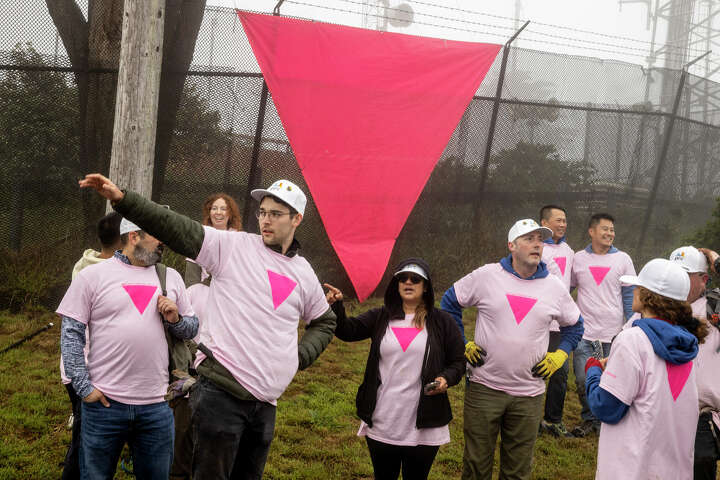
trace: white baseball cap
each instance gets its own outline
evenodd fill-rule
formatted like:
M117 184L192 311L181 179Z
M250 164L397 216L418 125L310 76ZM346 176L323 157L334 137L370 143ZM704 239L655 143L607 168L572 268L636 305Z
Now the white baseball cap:
M512 242L519 237L535 231L540 231L542 235L542 239L545 240L552 236L552 230L546 227L542 227L534 219L523 219L516 222L509 231L508 236L508 242Z
M670 255L669 260L676 263L686 270L689 273L694 273L698 272L707 273L708 265L707 259L705 255L701 253L698 249L692 246L684 246L674 250Z
M428 280L428 274L421 266L417 264L412 263L402 267L399 271L395 272L394 276L398 275L405 272L414 273L420 276L426 280Z
M641 286L655 293L668 298L680 301L686 301L690 290L690 281L686 270L677 263L669 260L657 258L648 262L641 270L638 276L630 275L624 275L620 277L620 282L631 285Z
M302 215L304 215L304 211L307 203L307 199L304 193L297 185L290 181L285 179L275 181L268 189L255 189L251 191L251 197L260 203L265 196L269 195L277 198L283 201L289 205Z
M137 231L141 231L142 229L132 222L126 219L127 218L122 218L119 228L119 232L121 236L122 235L131 232Z

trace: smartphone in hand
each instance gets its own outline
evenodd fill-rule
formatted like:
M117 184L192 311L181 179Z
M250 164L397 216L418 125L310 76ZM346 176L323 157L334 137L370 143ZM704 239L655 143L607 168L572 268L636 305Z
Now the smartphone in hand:
M433 391L438 387L439 387L440 383L439 381L434 381L429 383L424 386L424 394L428 394Z

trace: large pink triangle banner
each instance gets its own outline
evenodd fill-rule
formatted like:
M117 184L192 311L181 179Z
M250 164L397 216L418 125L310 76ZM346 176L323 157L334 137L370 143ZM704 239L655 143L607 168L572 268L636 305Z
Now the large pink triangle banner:
M500 50L501 45L453 41L370 30L239 11L238 15L269 89L288 138L332 244L361 301L370 295L381 279L398 235L460 119Z

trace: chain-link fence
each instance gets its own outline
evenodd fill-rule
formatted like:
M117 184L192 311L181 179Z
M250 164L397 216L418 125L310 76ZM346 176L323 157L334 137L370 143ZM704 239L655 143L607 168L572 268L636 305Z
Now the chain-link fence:
M405 256L420 255L431 263L439 290L484 262L494 261L504 254L507 228L519 217L536 217L541 206L549 202L564 206L569 212L569 242L576 250L586 246L589 215L605 210L616 217L616 246L631 253L638 269L648 258L665 254L708 219L718 193L720 118L714 100L719 84L687 75L679 92L681 73L598 59L511 48L505 73L500 71L502 51L456 129L398 239L390 264ZM92 0L74 9L65 2L6 0L0 4L0 16L14 20L0 23L0 248L5 249L0 262L0 301L15 307L34 300L53 307L69 282L71 266L85 248L98 246L92 231L105 205L76 187L76 179L92 170L108 173L120 39L121 0ZM198 10L190 1L168 0L153 198L197 219L205 196L223 190L238 200L246 229L257 230L248 191L283 177L307 188L239 20L232 10L212 7ZM304 222L298 233L305 254L321 278L351 292L351 286L331 246L311 197ZM502 95L496 99L497 84L502 78ZM167 259L181 267L179 259Z

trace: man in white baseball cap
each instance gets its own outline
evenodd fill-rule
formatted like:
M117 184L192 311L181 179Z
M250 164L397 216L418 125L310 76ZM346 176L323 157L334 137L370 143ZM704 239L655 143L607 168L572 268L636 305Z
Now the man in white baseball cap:
M543 411L544 380L561 367L582 336L583 322L578 309L564 284L556 275L550 275L545 263L541 261L544 240L551 237L552 231L531 219L516 221L507 234L509 254L498 262L484 265L457 281L443 296L441 307L459 320L465 307L478 307L474 338L466 344L466 359L469 365L469 382L465 392L463 479L483 479L492 477L494 453L498 432L501 436L500 478L530 479L532 453ZM553 320L558 321L562 338L557 350L548 353L550 325Z
M669 259L686 270L690 281L690 290L687 300L691 305L693 315L708 326L708 334L704 342L699 345L699 351L695 361L697 389L700 412L696 431L694 455L694 479L715 479L720 451L715 439L720 435L720 383L716 374L720 369L720 331L717 327L718 295L715 291L706 292L706 287L709 277L707 256L693 246L684 246L673 251Z
M300 247L294 234L302 220L307 201L306 196L298 186L287 180L278 180L266 189L253 190L250 195L260 204L256 212L260 234L217 230L165 209L133 192L124 192L102 175L90 174L79 185L92 188L112 202L115 209L182 255L191 258L213 276L205 312L212 321L203 324L196 368L200 377L190 399L194 434L196 439L193 455L193 480L229 478L261 479L274 431L277 401L299 369L305 369L316 360L332 339L336 322L317 277L308 262L297 253ZM301 318L307 327L298 343L297 330Z

